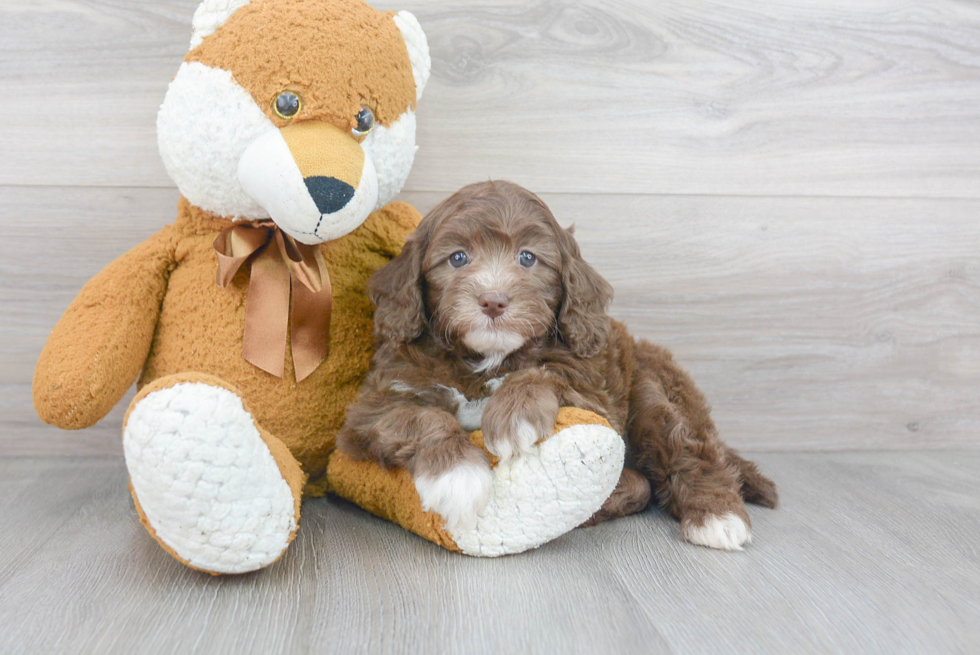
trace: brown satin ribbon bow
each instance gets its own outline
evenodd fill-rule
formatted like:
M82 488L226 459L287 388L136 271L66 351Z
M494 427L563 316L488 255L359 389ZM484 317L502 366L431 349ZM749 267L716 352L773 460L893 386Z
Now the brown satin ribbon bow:
M288 332L292 350L296 381L301 381L313 372L329 353L329 330L332 302L330 279L319 248L299 243L269 220L255 223L235 225L223 230L213 243L218 261L216 281L220 287L229 286L240 267L251 259L251 271L247 301L242 353L245 360L278 377L284 377L285 358Z

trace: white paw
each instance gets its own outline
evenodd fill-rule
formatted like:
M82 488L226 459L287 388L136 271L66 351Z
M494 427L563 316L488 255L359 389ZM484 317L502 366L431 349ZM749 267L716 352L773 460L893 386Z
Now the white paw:
M499 459L501 463L508 463L512 460L532 452L535 445L544 435L539 434L527 420L518 419L513 422L510 433L485 444L488 451Z
M751 531L747 524L740 517L730 512L722 516L710 516L702 526L685 525L682 530L684 538L691 543L721 550L742 550L742 546L746 543L751 542Z
M488 503L492 481L492 475L488 465L482 464L464 463L443 474L435 476L419 475L414 479L423 509L437 513L444 518L447 530L470 529L475 526L478 512Z

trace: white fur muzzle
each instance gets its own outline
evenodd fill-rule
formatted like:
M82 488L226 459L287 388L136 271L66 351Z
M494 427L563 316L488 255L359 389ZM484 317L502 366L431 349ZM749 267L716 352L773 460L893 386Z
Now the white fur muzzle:
M321 213L314 201L304 179L280 130L272 128L253 141L242 155L238 167L238 180L243 190L268 212L273 221L288 234L300 242L312 245L342 237L360 226L375 208L378 198L378 179L370 156L365 156L359 184L352 198L340 210L327 214Z

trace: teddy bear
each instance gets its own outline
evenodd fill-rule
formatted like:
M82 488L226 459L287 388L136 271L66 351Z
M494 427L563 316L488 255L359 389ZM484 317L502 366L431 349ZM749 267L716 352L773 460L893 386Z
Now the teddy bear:
M32 387L35 406L43 421L68 430L95 425L136 381L139 390L125 415L122 440L132 496L142 524L167 552L186 565L215 575L263 569L281 557L298 530L302 499L333 493L450 550L482 557L516 553L544 544L585 522L613 491L623 469L623 440L600 418L582 410L563 408L553 436L540 442L533 453L495 469L491 497L475 525L448 531L442 517L423 507L410 474L347 457L334 449L335 437L369 367L373 350L372 307L366 292L368 278L394 257L421 217L411 205L393 201L409 175L415 154L416 106L431 72L428 45L419 23L409 12L379 12L360 0L205 0L194 14L192 41L158 113L158 140L163 162L181 194L175 221L113 262L87 283L52 330L38 361Z

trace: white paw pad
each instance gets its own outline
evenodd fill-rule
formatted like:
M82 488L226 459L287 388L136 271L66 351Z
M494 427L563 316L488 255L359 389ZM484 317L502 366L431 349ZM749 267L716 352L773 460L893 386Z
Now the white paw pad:
M742 550L742 546L746 543L751 542L751 534L750 529L746 523L734 513L729 512L721 516L711 516L700 526L688 524L683 527L683 537L691 543L721 550Z
M132 409L124 429L123 448L132 486L141 507L158 538L193 567L216 573L241 573L265 567L281 556L297 526L293 494L240 398L227 389L200 383L182 383L150 393Z
M419 475L414 479L423 509L437 513L444 518L447 530L471 529L475 525L477 514L486 504L489 498L492 481L491 471L488 466L464 463L440 475L433 476Z

